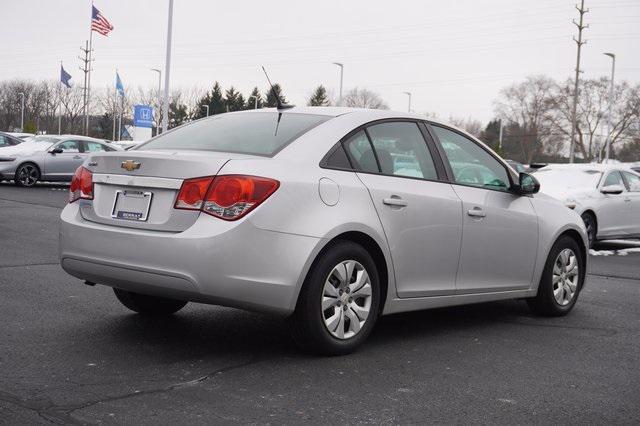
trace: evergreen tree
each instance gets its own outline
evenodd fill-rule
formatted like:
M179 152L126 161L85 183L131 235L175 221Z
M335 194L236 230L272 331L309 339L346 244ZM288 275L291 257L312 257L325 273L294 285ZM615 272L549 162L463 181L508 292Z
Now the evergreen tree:
M206 93L197 103L192 113L192 118L195 119L206 117L207 113L205 106L209 106L209 115L219 114L225 112L226 112L226 105L220 84L216 81L211 91Z
M173 128L181 125L188 121L188 117L187 106L181 103L176 104L174 101L169 104L169 109L168 113L169 119L169 128ZM206 116L206 110L205 113Z
M263 107L263 104L262 97L259 91L258 87L254 87L254 88L246 102L246 109L252 109L256 108L256 97L257 99L257 107L258 109Z
M224 99L226 111L238 111L244 109L244 98L241 93L239 93L233 86L225 92L225 99Z
M495 120L490 121L480 135L480 139L495 150L500 147L499 146L500 121L497 119L493 119Z
M278 95L282 103L282 104L286 104L286 99L282 90L281 86L277 83L273 85L273 91L270 87L266 93L266 107L277 107L277 99L273 92L275 91Z
M308 101L307 106L327 106L331 104L327 96L327 92L323 85L319 85L314 91Z

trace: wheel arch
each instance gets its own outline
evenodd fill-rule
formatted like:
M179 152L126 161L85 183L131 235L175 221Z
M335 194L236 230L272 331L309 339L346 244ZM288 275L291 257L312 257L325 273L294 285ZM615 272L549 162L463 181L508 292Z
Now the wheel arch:
M42 179L42 170L40 166L35 161L31 160L26 160L21 162L21 163L17 165L14 174L14 181L16 180L17 174L21 167L28 164L35 166L38 171L39 175L39 180Z
M555 241L557 241L564 236L567 236L573 239L577 244L579 248L582 259L586 270L586 265L588 254L582 235L575 229L567 229L558 236Z
M591 215L595 221L596 229L596 234L597 236L598 224L598 218L595 212L592 208L586 208L581 214L581 216L587 214Z
M394 274L389 269L389 265L386 255L378 241L370 235L362 231L356 230L351 230L342 232L328 239L314 257L312 262L304 274L304 278L296 296L295 307L298 304L300 291L305 284L309 275L320 257L335 244L340 241L349 241L357 244L361 246L371 255L376 266L380 281L381 289L381 296L379 302L379 314L382 314L387 300L390 284L390 274Z

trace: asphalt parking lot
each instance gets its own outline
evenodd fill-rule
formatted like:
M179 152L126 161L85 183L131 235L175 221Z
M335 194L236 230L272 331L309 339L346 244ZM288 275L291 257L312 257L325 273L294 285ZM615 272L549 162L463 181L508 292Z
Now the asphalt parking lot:
M192 304L170 319L143 319L122 308L107 286L90 287L63 272L57 261L58 217L67 197L65 185L46 185L24 190L2 182L0 190L0 424L53 423L317 423L628 423L640 423L640 254L623 243L602 244L590 259L590 273L576 309L567 318L541 318L531 315L524 301L509 301L383 317L366 345L352 356L319 359L299 352L291 341L282 320L227 308Z

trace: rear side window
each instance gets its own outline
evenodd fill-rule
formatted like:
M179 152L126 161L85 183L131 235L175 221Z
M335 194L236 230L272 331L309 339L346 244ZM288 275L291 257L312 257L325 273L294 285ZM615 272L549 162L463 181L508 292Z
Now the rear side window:
M69 140L71 141L66 141L59 144L57 147L58 148L62 149L63 152L68 153L79 153L80 151L80 143L77 141Z
M326 157L322 165L324 167L350 170L351 166L349 160L342 144L338 143L334 148Z
M10 144L8 138L6 138L2 135L0 135L0 146L9 146Z
M106 147L100 143L94 142L85 141L84 143L85 147L85 152L102 152L107 151Z
M438 179L435 166L425 141L416 123L410 122L387 122L368 127L368 131L383 174L399 176L413 177L434 180Z
M134 150L200 150L236 153L265 156L273 156L288 144L316 126L328 120L330 116L307 114L267 112L250 112L252 113L225 114L187 124L131 149Z
M640 177L628 172L623 172L625 178L629 185L629 190L632 192L640 192Z
M354 162L354 168L357 170L372 173L379 173L378 163L370 142L365 132L361 130L345 141L344 145Z

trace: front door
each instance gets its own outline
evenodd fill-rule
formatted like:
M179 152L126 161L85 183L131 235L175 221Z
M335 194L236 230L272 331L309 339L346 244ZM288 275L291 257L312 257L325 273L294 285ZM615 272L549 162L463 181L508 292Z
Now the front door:
M394 265L397 294L402 298L455 294L455 281L461 238L461 203L449 183L440 181L432 155L418 125L414 122L386 122L368 127L366 131L360 131L345 142L345 146L358 172L358 176L368 189L385 232Z
M620 171L614 170L607 173L604 177L599 189L612 186L618 186L624 190L619 194L601 194L602 199L598 207L597 218L597 234L598 238L624 236L631 233L632 209L632 205L631 200Z
M62 153L57 153L47 152L45 159L45 174L48 179L57 180L71 180L75 171L83 162L85 158L83 151L83 146L80 141L72 140L67 140L54 145L49 151L56 148L62 149Z
M532 282L538 247L538 219L529 198L509 192L511 181L506 167L486 150L474 141L458 132L442 127L432 126L447 159L454 184L453 189L462 201L463 223L463 232L460 261L457 275L456 288L459 293L470 293L500 291L529 288Z
M623 176L627 184L629 192L626 195L626 202L631 205L631 212L629 229L629 233L635 236L640 236L640 177L637 175L630 172L623 171Z

